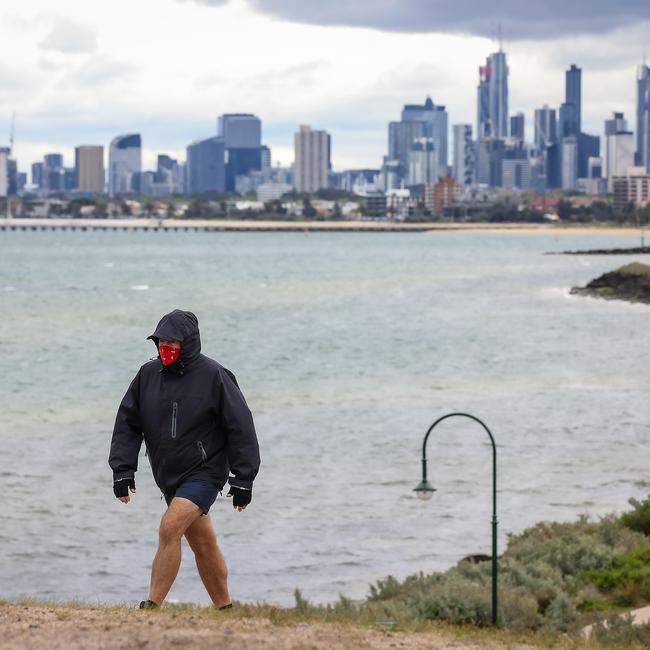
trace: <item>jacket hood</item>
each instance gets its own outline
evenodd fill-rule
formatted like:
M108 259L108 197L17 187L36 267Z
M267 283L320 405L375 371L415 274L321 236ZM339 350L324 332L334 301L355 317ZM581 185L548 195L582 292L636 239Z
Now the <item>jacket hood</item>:
M181 351L180 362L187 363L198 357L201 351L201 343L197 316L191 312L176 309L162 317L153 333L147 338L153 341L157 348L160 339L169 340L178 340L181 344Z

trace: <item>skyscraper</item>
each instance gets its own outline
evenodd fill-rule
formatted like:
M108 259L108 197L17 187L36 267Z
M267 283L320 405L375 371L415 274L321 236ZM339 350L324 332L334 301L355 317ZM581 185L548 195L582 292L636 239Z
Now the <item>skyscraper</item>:
M114 138L110 144L109 157L108 187L110 197L140 192L141 159L141 134L126 134Z
M218 131L217 136L223 139L226 153L226 191L235 192L236 180L237 176L246 176L253 170L258 171L262 169L261 136L261 120L255 115L248 113L233 113L221 115L218 119Z
M508 136L508 69L505 52L500 50L488 56L485 66L479 67L479 77L477 111L477 136L479 140L485 137L491 137L504 138Z
M104 164L104 147L100 145L82 145L75 148L75 167L76 189L82 192L89 192L100 194L104 192L105 181Z
M636 117L637 121L636 140L635 164L641 166L645 166L647 171L650 172L650 68L645 63L639 67L637 73L637 113Z
M523 142L525 138L525 116L523 112L520 112L510 117L510 133L511 137L515 138L521 142Z
M489 109L489 93L491 70L488 58L488 63L484 66L479 66L479 82L477 90L477 140L479 141L491 135L490 130L491 130Z
M187 193L191 195L211 192L222 193L226 191L225 178L225 153L224 140L218 136L193 142L188 146L186 151L187 167L186 171L187 177Z
M400 121L394 121L389 123L388 141L388 160L397 162L397 172L400 177L405 177L408 170L408 155L412 142L417 138L422 137L426 137L427 128L425 123L418 121L412 121L408 122Z
M492 135L495 137L508 137L508 69L505 53L501 50L491 55L491 65L492 73L490 79L490 96L489 94L490 117L492 125Z
M612 135L622 132L628 132L627 121L624 116L624 112L613 112L611 117L605 121L605 136Z
M577 186L578 172L578 140L577 136L573 135L562 138L561 143L561 188L564 190L575 190Z
M65 188L65 173L63 165L63 155L58 153L49 153L44 156L43 169L43 187L49 192L63 192Z
M543 153L547 147L555 143L557 139L557 132L556 111L546 106L535 110L534 140L535 146L539 151Z
M475 144L472 138L472 126L469 124L458 124L453 126L453 175L458 185L462 188L466 188L472 186L476 181L476 157Z
M615 112L611 118L605 121L605 147L603 161L603 174L607 179L609 193L613 191L614 183L614 177L627 175L629 168L634 166L635 156L635 141L634 134L627 130L627 121L622 112Z
M8 195L9 185L9 181L8 166L9 156L8 149L2 148L5 150L0 150L0 198L6 198Z
M427 97L423 105L415 104L411 104L405 105L402 111L401 119L402 123L421 123L423 134L414 137L427 137L432 139L434 144L439 170L444 176L448 162L448 116L445 106L435 105L431 97Z
M565 103L574 104L576 117L577 127L575 135L579 134L581 130L581 70L574 63L565 73Z
M560 139L568 137L577 137L579 130L579 120L578 109L575 103L571 102L566 102L560 105L559 114L558 135Z
M44 166L43 162L32 163L31 168L32 184L41 189L44 185Z
M409 152L409 162L407 184L412 186L435 183L438 179L439 175L437 154L433 138L427 137L423 137L414 139Z
M294 134L294 186L296 191L308 193L327 188L328 184L328 175L330 164L331 137L325 130L312 130L310 126L301 125L299 131Z

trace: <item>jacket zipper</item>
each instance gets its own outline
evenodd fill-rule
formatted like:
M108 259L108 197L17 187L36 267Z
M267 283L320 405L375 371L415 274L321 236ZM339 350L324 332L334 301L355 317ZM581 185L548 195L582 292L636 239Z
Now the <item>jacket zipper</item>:
M178 403L173 401L172 415L171 432L171 438L176 438L177 425L177 421Z
M197 445L200 451L202 456L203 462L206 462L207 460L207 455L201 441L197 441Z

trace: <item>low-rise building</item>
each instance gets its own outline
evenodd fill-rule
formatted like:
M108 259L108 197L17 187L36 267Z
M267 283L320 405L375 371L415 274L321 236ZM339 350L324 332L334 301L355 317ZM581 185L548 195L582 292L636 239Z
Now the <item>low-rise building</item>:
M616 214L624 211L627 205L632 204L636 207L642 207L646 205L650 205L650 175L643 166L629 168L626 176L615 176L613 179L613 207Z
M455 201L462 189L453 176L449 175L440 179L434 184L429 184L425 186L424 200L425 206L432 214L438 215L442 215L446 208L450 207Z

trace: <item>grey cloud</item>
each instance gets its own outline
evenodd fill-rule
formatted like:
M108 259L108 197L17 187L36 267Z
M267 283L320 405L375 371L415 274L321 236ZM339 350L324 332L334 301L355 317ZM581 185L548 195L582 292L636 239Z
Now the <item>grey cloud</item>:
M65 19L57 18L53 22L50 32L39 44L41 49L59 52L65 54L80 54L94 52L97 46L97 39L95 31L91 28L85 25Z
M496 37L499 24L503 26L504 37L508 40L539 39L550 39L571 34L602 33L650 19L650 13L647 0L590 0L540 0L533 2L518 0L494 0L480 3L475 0L350 0L346 2L325 2L321 0L248 0L248 4L260 12L299 23L374 28L382 31L423 33L434 32L462 33L490 37ZM207 4L213 4L208 0L202 0Z

